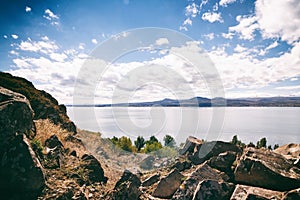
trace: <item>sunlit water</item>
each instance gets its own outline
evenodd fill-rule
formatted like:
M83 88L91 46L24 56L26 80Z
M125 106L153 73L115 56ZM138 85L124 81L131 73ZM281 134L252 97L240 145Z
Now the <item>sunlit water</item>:
M133 140L139 135L143 136L147 138L153 134L161 140L167 134L172 135L176 140L178 144L185 141L186 137L190 135L209 140L215 139L229 141L235 133L244 143L255 142L261 138L266 137L269 144L300 143L300 108L288 107L236 107L220 108L156 107L131 107L127 108L123 107L116 108L106 107L67 107L68 114L80 129L84 129L99 132L105 137L110 137L115 136L119 137L124 135L129 136Z

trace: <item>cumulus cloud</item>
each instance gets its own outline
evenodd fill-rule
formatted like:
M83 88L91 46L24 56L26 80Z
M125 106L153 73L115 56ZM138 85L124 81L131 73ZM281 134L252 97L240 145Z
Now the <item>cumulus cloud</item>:
M43 37L41 41L32 41L29 37L26 41L22 41L18 46L20 50L27 51L35 52L46 53L52 53L59 48L57 44L53 41L49 41L48 36L47 38Z
M229 32L230 33L224 33L220 34L223 35L221 36L227 39L232 39L234 34Z
M206 39L211 40L213 40L215 36L215 34L213 33L208 33L210 34L203 35Z
M53 25L59 25L59 21L58 23L59 17L55 14L49 9L46 9L44 12L45 15L43 15L44 18L52 22L50 23Z
M222 23L224 22L221 16L221 13L211 12L205 12L207 13L203 13L202 18L204 21L209 21L207 22L213 23L218 21Z
M280 38L285 41L289 42L290 44L295 42L300 39L300 1L296 0L283 1L263 0L257 0L255 4L255 12L257 17L257 21L261 30L263 37L268 38Z
M166 38L160 38L156 40L155 43L155 44L159 46L162 45L169 44L169 40Z
M193 3L191 4L187 6L186 6L185 10L185 14L186 16L190 16L194 18L195 17L196 17L199 12L200 12L199 7L197 4Z
M94 44L97 44L98 42L95 38L90 41Z
M25 8L25 12L31 12L32 9L30 8L32 7L26 6Z
M237 1L235 0L220 0L219 5L225 7L229 4L231 4Z
M14 39L18 39L19 36L15 34L13 34L10 36Z
M229 32L239 34L240 39L249 40L253 40L255 35L254 36L254 31L259 28L259 25L257 23L257 17L255 16L242 16L238 15L236 18L236 19L239 23L239 24L235 26L229 27Z

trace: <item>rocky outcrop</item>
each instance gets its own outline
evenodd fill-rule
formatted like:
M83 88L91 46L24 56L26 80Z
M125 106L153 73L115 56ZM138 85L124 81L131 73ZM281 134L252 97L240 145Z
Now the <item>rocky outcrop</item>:
M119 200L138 200L141 194L142 194L140 190L139 189L140 184L141 186L141 182L137 175L133 174L128 170L124 170L123 174L119 180L116 184L114 188L114 190L108 199Z
M45 141L45 146L47 149L47 154L44 160L47 162L43 162L45 168L52 169L60 168L62 160L63 160L64 150L65 152L63 145L56 135L53 135Z
M229 183L221 181L211 180L206 180L199 182L199 183L196 189L192 200L226 200L230 198L233 191L235 187L233 183Z
M179 187L182 181L183 175L176 169L174 169L165 177L161 179L153 193L154 198L155 197L164 198L168 198L172 197L172 196Z
M38 90L34 87L32 83L27 80L23 78L13 76L7 73L0 72L0 86L1 86L10 90L21 94L25 96L29 101L35 113L34 119L50 119L53 123L58 124L63 128L71 132L76 133L76 127L74 123L70 120L66 113L66 107L63 105L59 105L56 99L54 98L48 93L42 90Z
M180 162L182 161L178 161L171 167L174 168L175 168L180 171L183 171L188 169L192 167L190 166L192 166L190 161L184 161Z
M263 149L247 148L240 159L234 173L236 182L242 183L274 190L285 191L298 188L300 187L300 169L294 165L292 161L286 159L282 156L271 151Z
M191 160L193 164L198 165L204 162L214 156L216 156L224 152L231 151L237 153L241 153L242 151L239 147L233 144L226 142L221 141L203 142L200 140L196 138L190 136L186 141L184 147L180 150L180 154L183 155L187 155L190 160Z
M261 200L265 199L280 200L282 199L283 193L281 192L265 189L257 187L248 186L244 185L237 185L230 199L231 200Z
M281 146L274 150L274 152L282 155L286 158L289 159L298 159L300 155L300 144L297 144L292 143L288 144Z
M229 177L225 174L221 172L210 167L207 163L203 163L195 169L192 173L182 184L177 190L174 195L172 199L181 200L190 200L193 198L194 194L199 182L210 179L211 180L221 181L225 181L229 180Z
M0 187L1 197L5 198L7 194L19 195L19 198L32 198L43 188L45 183L43 170L35 154L31 148L28 138L34 137L33 112L27 99L22 95L0 87L0 163Z

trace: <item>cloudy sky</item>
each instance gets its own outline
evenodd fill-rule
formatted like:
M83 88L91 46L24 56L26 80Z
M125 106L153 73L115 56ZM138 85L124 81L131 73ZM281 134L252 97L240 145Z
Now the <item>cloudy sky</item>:
M102 1L90 0L58 1L54 0L36 1L15 1L3 0L0 10L0 70L25 78L33 82L37 88L45 90L50 93L62 103L73 104L74 88L81 84L86 85L97 85L93 93L96 103L110 103L114 97L122 100L122 96L130 94L127 98L131 101L144 101L171 98L200 96L213 97L210 84L205 74L197 69L202 68L185 57L190 51L193 57L203 56L203 50L209 57L223 85L225 96L229 98L242 97L291 96L300 96L300 0L203 0L199 1L185 0L159 0L147 1L139 0ZM173 44L168 35L154 40L149 40L148 46L142 45L134 51L125 54L114 60L105 60L106 52L102 51L101 55L91 68L98 68L99 63L106 66L105 71L98 75L99 70L92 69L83 72L84 64L97 49L101 48L110 41L126 41L135 30L148 27L163 28L183 34L193 40L185 43ZM85 80L77 78L85 72ZM124 44L119 42L119 48Z

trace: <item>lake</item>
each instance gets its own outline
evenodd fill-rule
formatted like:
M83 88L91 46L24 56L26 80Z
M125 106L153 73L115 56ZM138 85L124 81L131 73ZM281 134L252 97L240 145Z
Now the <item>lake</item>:
M128 136L133 140L140 135L146 138L154 135L161 140L167 134L171 135L176 139L177 145L184 141L189 135L208 140L220 140L229 141L236 134L243 142L248 143L251 141L255 143L262 137L266 137L268 144L274 145L276 143L281 144L292 143L300 143L300 107L228 107L224 108L172 107L68 107L67 110L69 116L79 128L93 131L101 133L103 137L110 137L115 136L119 137L124 135Z

